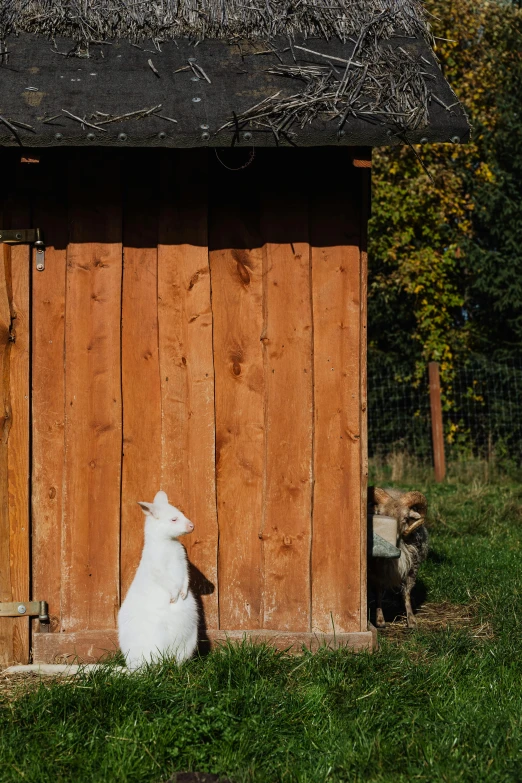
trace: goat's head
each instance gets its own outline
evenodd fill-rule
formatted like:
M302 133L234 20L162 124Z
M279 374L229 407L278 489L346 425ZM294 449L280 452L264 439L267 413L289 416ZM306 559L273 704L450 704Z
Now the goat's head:
M395 489L383 489L379 487L369 487L369 506L373 513L386 515L397 518L399 537L406 538L425 522L427 511L427 499L423 494L417 491L402 492Z
M427 499L423 494L417 491L410 491L402 495L400 499L401 506L403 513L403 523L399 522L399 529L401 537L407 537L416 529L424 523L427 513Z

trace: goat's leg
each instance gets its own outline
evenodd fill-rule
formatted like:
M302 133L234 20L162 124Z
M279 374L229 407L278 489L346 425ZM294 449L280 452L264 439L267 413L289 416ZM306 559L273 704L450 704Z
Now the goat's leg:
M384 591L382 588L377 588L377 594L376 601L377 599L376 618L376 625L378 628L382 628L386 627L386 624L382 608L382 603Z
M407 623L408 628L414 629L418 625L411 605L411 593L416 581L416 575L408 574L404 582L402 583L401 588L406 611Z

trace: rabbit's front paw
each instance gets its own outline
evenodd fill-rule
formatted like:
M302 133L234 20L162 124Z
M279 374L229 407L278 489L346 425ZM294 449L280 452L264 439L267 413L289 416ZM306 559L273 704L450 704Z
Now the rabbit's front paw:
M183 590L180 593L181 598L184 600L186 599L188 592L189 591Z
M176 603L180 594L181 593L177 593L176 595L171 597L170 601L171 605L172 603ZM181 594L182 596L183 598L183 594Z

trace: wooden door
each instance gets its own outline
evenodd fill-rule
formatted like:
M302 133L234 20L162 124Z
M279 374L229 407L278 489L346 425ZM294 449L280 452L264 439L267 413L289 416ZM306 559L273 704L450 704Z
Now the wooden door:
M195 532L184 540L192 566L192 578L210 638L249 634L287 643L313 643L318 634L368 646L365 600L365 283L366 173L354 168L348 150L265 150L249 161L249 152L163 151L43 150L39 164L23 164L10 152L13 186L2 202L7 227L40 227L46 242L46 271L33 271L27 245L5 250L4 284L0 275L0 324L4 386L4 430L0 454L1 513L0 584L3 596L49 601L50 625L34 624L31 642L28 619L0 620L0 650L5 659L27 660L31 643L36 661L95 659L116 650L116 613L134 574L142 547L143 518L136 501L151 500L160 486L195 524ZM29 519L32 535L29 560Z

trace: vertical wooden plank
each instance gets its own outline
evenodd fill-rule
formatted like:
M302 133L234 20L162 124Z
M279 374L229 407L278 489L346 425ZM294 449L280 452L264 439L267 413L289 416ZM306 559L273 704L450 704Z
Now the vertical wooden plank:
M311 203L312 279L314 334L315 421L314 444L314 494L312 560L312 630L333 633L361 631L361 380L360 376L361 318L360 304L361 286L360 241L360 174L353 169L347 150L315 150L313 181L322 183L326 171L336 170L340 175L325 188L319 187Z
M143 545L143 514L137 504L138 500L151 501L161 485L161 412L162 408L158 340L158 215L159 203L155 178L150 177L151 167L161 170L164 160L154 153L133 151L133 168L126 173L124 217L123 221L124 255L122 314L122 370L123 426L122 502L121 511L121 597L125 596L136 571Z
M164 183L159 227L158 262L159 352L161 379L162 421L162 450L161 485L174 505L179 506L194 523L195 531L183 541L191 562L201 574L193 574L192 585L196 592L202 594L206 626L212 628L218 627L217 552L218 539L215 476L214 372L212 346L212 315L207 232L208 211L207 198L207 152L202 150L170 154L171 166L163 166Z
M12 601L10 562L10 529L8 483L8 442L11 423L10 376L9 370L11 345L10 338L11 329L10 292L10 248L6 245L0 243L0 377L1 381L0 418L0 579L0 601L5 602ZM15 626L20 620L0 617L0 665L6 666L13 662L13 633ZM0 216L5 220L4 213L0 211Z
M310 607L311 594L310 573L313 407L312 326L307 192L299 172L306 170L300 151L290 150L268 156L264 167L268 182L278 182L278 187L264 189L261 207L261 227L264 244L266 277L265 327L263 334L266 386L266 484L263 532L264 587L263 592L263 628L281 631L310 631L311 620Z
M10 248L11 262L11 282L12 290L11 313L12 325L11 330L10 379L11 421L8 443L8 483L10 538L10 561L12 600L29 600L29 477L30 473L29 452L29 387L30 327L30 275L31 253L29 245L17 245ZM15 661L29 662L29 619L21 618L13 621L13 656ZM12 215L18 226L21 220L29 220L28 210L21 210Z
M67 631L114 628L119 604L119 562L120 484L122 441L121 425L120 346L122 261L120 183L120 158L114 151L84 151L71 155L69 162L69 244L67 254L65 382L66 408L65 437L65 485L62 554L62 629Z
M0 428L0 601L29 600L29 462L29 300L30 251L28 245L10 246L0 244L0 377L1 381ZM4 187L0 203L0 218L3 228L29 227L30 214L27 199L22 195L23 183L18 155L3 152ZM29 619L24 617L0 618L0 665L16 662L27 663L29 658Z
M433 456L435 480L439 482L443 481L446 472L443 427L439 365L437 362L429 362L428 366L429 372L430 408L431 416L432 436Z
M0 470L0 601L29 600L29 506L28 502L29 472L29 255L29 247L0 245L2 251L0 273L0 344L2 389L1 412ZM29 658L29 618L0 618L0 664L5 665L15 662L27 663ZM5 223L29 220L25 210L5 210L3 216Z
M360 593L361 609L361 632L367 629L366 621L368 617L367 596L368 525L367 520L368 455L367 396L367 300L368 278L368 257L367 248L368 222L371 212L371 160L372 152L371 148L366 151L366 155L354 160L354 166L361 169L361 190L362 207L360 213L361 258L360 263L360 295L361 317L360 340L360 374L361 418L360 422L361 478L360 557L361 569Z
M11 323L10 300L11 296L10 281L10 252L7 245L0 243L0 601L12 601L10 570L8 477L7 464L9 431L11 422L10 411L9 365L11 343L10 338ZM11 619L0 617L0 666L9 665L13 660L13 625ZM7 193L3 192L0 202L0 220L3 227L7 227ZM4 182L12 182L12 171L4 171ZM4 152L2 164L7 165L9 158Z
M50 630L59 631L61 627L60 604L63 475L64 467L64 428L65 414L64 381L65 305L66 254L68 234L67 213L61 167L55 155L48 153L40 164L38 196L33 203L33 224L41 228L46 242L44 272L33 272L32 281L32 557L32 595L35 600L46 600L49 606ZM33 251L33 270L35 263Z
M216 424L216 457L219 539L220 629L258 629L261 624L262 568L261 544L263 509L265 441L265 391L262 338L264 325L263 302L263 255L259 230L258 192L260 164L259 155L250 166L237 171L229 171L215 161L212 171L209 217L209 246L214 324L214 341Z

